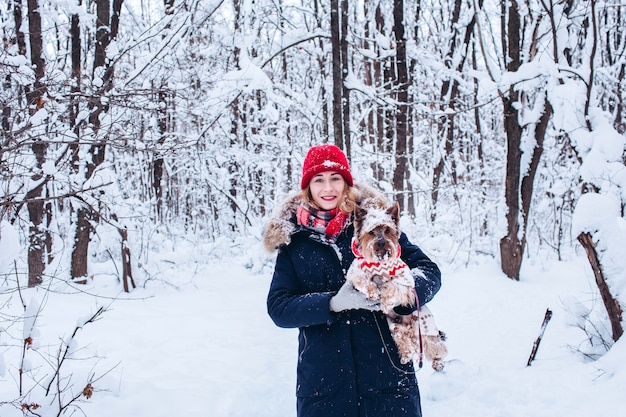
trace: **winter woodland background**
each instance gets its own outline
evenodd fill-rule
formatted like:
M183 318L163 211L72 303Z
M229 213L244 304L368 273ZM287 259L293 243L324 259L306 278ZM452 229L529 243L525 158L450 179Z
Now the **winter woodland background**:
M378 187L402 205L404 224L446 262L468 266L485 257L495 259L505 276L519 281L523 262L586 260L598 300L586 328L589 359L601 357L623 333L622 313L626 302L626 168L625 136L626 4L623 0L538 0L501 2L489 0L304 1L298 0L142 0L8 0L0 5L3 44L0 50L0 221L0 355L5 356L0 379L12 379L17 387L13 398L0 398L0 404L33 404L50 395L57 399L59 416L78 398L61 396L70 388L43 384L25 364L37 334L28 332L43 307L29 304L27 295L97 284L99 265L106 264L118 287L129 293L167 279L154 273L158 250L165 242L196 241L208 259L230 259L260 239L263 222L281 200L298 187L302 159L309 146L329 141L348 153L356 179ZM66 365L61 353L47 359L54 376ZM271 255L250 260L249 268L271 265ZM58 351L70 356L70 341L61 340ZM8 312L17 304L23 310L17 315ZM24 413L36 412L33 406L23 406Z

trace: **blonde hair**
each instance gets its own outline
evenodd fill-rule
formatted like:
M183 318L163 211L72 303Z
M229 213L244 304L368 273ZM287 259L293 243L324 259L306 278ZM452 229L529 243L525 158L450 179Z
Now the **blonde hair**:
M348 214L353 212L357 205L358 193L353 186L351 186L346 182L344 190L341 198L338 207L344 213ZM309 205L314 208L319 210L321 209L314 201L311 194L310 189L310 184L306 184L308 185L301 191L301 196L303 200Z

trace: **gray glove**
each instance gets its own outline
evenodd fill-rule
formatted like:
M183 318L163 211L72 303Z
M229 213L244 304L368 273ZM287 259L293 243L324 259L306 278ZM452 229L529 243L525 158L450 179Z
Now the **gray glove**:
M330 310L334 312L339 312L352 309L364 309L372 311L381 310L380 303L381 302L368 299L365 295L356 289L350 281L346 281L335 296L330 299Z

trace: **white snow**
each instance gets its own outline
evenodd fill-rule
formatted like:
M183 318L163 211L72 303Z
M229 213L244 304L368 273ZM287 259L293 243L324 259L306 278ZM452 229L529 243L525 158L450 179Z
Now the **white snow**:
M101 266L86 286L53 283L49 288L22 289L23 298L28 301L26 316L42 307L36 321L25 319L39 332L25 331L38 337L36 348L26 351L24 366L29 366L23 385L34 390L29 401L40 404L41 415L51 415L56 403L34 386L33 379L49 383L54 369L41 358L58 356L60 340L67 340L77 326L81 327L72 343L71 359L64 364L61 375L68 394L82 391L91 375L95 380L93 397L75 404L89 417L132 416L169 417L176 415L223 417L262 417L295 416L295 374L297 358L297 331L276 328L266 313L265 299L272 275L272 259L261 256L260 243L250 238L245 255L233 255L201 242L178 241L173 251L154 252L149 268L152 278L128 294L120 293L120 284ZM429 305L440 328L447 333L451 361L443 373L435 373L427 364L418 373L424 416L588 417L612 415L623 403L623 387L626 382L626 346L623 339L596 362L584 358L586 334L578 328L590 310L602 311L588 263L583 253L567 262L529 260L523 265L520 283L505 278L494 259L476 260L466 267L434 257L443 271L443 288ZM0 416L5 417L23 416L21 411L11 405L1 403L18 397L18 372L21 350L7 347L21 342L9 336L19 333L2 322L0 364L4 363L5 372L0 377ZM531 367L526 365L547 308L554 312ZM14 294L11 303L3 309L3 314L25 315ZM84 323L101 305L108 309L95 323Z
M58 415L58 398L53 394L60 389L62 404L78 394L91 379L95 390L89 401L82 397L63 415L158 417L162 416L261 417L295 416L296 330L277 329L266 314L265 299L272 272L272 262L258 254L256 239L248 240L246 255L232 255L239 242L222 241L219 245L163 238L155 232L128 242L142 247L132 249L134 275L140 285L129 294L123 293L108 249L119 246L119 236L99 229L91 245L89 282L85 285L66 283L69 247L55 244L55 260L42 287L28 289L14 277L26 277L27 226L19 228L2 219L0 231L0 417L24 416L18 399L23 392L26 404L38 404L37 415ZM454 260L462 245L450 235L434 235L424 247L443 269L443 288L430 305L439 327L447 333L451 361L443 374L424 368L418 374L425 417L566 417L615 416L623 406L626 381L626 345L625 336L604 355L603 339L610 338L610 328L585 254L575 241L579 232L593 231L613 293L623 302L626 285L626 221L622 212L626 195L626 171L623 160L626 138L611 128L611 117L592 106L585 119L587 64L562 71L546 59L525 64L517 72L498 74L495 55L485 61L495 79L478 70L472 73L480 82L479 100L486 102L512 85L525 92L544 88L554 110L552 130L566 132L582 162L579 176L601 190L583 195L577 202L571 234L575 253L561 263L538 255L524 260L520 282L511 281L500 272L497 258ZM220 75L219 70L204 72L198 63L198 78L217 81L209 89L196 111L221 114L227 103L239 94L262 90L271 97L274 85L271 71L247 51L254 38L244 32L236 34L235 44L241 48L238 69ZM183 32L161 36L166 20L145 31L137 46L152 37L161 41L147 45L144 58L137 52L136 70L121 82L149 86L154 79L160 79L159 69L183 62L176 53ZM34 73L25 57L0 57L3 64L19 66L11 75L15 83L26 85L34 83ZM83 188L101 188L117 180L113 167L103 164ZM547 308L554 311L535 360L529 368L526 364ZM44 126L59 115L51 101L29 118L31 124ZM445 64L412 45L414 55L434 71L444 71ZM351 72L346 86L368 97L380 99ZM389 37L374 32L381 58L395 53ZM542 102L525 107L520 123L536 123ZM226 165L230 156L217 153L211 167L217 170ZM559 46L579 41L559 27ZM116 187L107 187L102 198L115 207ZM65 8L88 22L91 16L73 4ZM186 87L187 72L173 75L171 84ZM413 172L411 179L426 191L432 184ZM131 205L141 220L150 218L143 204ZM293 105L289 96L272 97L277 107ZM42 167L45 174L58 176L63 174L49 162ZM523 144L525 167L534 145L531 139ZM97 68L92 84L101 87L104 68ZM265 109L264 117L279 122L281 112ZM124 44L109 46L109 54L124 53ZM88 320L103 306L108 310L92 324ZM68 355L56 379L55 366L67 351ZM571 184L555 182L553 189L574 190ZM489 32L490 21L479 15L483 32ZM82 108L75 123L86 120L89 112ZM7 184L7 195L17 192L18 183ZM69 236L68 227L60 223L58 235ZM118 214L131 215L129 208L117 205ZM137 149L147 149L152 145L137 140ZM91 203L98 203L86 193L81 196ZM293 99L294 108L308 101ZM381 182L379 186L391 191L391 184ZM162 67L148 65L165 59ZM294 164L302 160L293 152ZM78 156L87 157L85 146ZM117 117L114 112L101 117Z
M0 220L0 274L3 274L11 268L19 254L20 247L18 234L14 227L6 220Z

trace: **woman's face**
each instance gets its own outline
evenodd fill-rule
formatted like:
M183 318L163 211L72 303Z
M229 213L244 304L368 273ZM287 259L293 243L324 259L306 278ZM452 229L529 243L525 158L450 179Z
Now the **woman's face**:
M313 200L322 210L330 210L335 209L338 205L346 187L346 183L342 175L337 172L327 171L316 175L312 178L309 184L310 193Z

